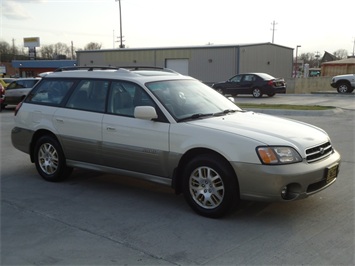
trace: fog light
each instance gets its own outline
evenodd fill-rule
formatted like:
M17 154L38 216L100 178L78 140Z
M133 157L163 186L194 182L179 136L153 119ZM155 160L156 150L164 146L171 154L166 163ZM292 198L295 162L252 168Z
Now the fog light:
M281 195L282 198L285 199L287 198L287 194L288 190L287 186L286 186L282 188Z

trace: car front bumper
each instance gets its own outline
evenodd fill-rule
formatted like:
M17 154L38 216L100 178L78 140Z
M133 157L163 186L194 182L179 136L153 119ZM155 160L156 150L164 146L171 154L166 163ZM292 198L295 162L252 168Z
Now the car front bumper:
M272 201L287 201L305 198L330 186L336 181L339 169L341 157L336 150L330 156L322 160L312 163L303 162L299 163L284 165L259 165L236 162L231 162L238 179L241 199L249 200ZM336 172L333 178L326 180L328 169L335 169ZM285 188L287 188L287 195L285 195Z

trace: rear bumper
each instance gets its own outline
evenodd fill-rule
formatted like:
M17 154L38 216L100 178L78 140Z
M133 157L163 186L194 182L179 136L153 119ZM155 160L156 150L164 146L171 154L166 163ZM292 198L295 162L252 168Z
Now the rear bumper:
M286 93L286 88L284 87L282 88L275 88L274 92L275 90L275 93Z
M11 132L11 137L12 145L17 149L25 153L30 154L30 143L31 143L34 132L30 130L24 129L25 128L14 127Z

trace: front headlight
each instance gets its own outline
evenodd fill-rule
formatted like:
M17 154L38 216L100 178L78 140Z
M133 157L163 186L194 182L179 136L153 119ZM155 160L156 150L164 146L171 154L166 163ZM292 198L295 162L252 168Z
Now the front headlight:
M273 165L282 164L290 164L300 162L303 160L296 150L290 147L285 147L279 146L281 147L274 147L264 146L262 147L257 147L256 151L260 159L263 164Z

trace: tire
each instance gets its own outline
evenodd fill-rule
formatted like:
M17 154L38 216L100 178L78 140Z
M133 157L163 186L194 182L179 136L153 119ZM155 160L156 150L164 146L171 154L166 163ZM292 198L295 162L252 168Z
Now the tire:
M341 84L340 82L337 88L338 93L349 93L350 89L350 88L349 84L345 82L341 82Z
M183 173L183 193L187 202L194 211L200 215L211 218L217 218L225 215L232 210L233 207L236 206L239 201L239 192L236 175L227 161L219 156L211 154L202 154L193 159L187 164Z
M252 94L254 98L258 98L262 97L262 93L260 89L258 88L254 88L252 92Z
M66 162L64 154L60 145L58 141L54 137L46 135L39 138L35 144L34 153L34 159L37 171L44 179L48 181L55 182L61 181L67 178L71 173L73 169L66 166Z
M223 88L216 88L216 91L223 95L225 95L225 92Z
M267 97L271 97L275 96L275 93L266 94L269 96Z

